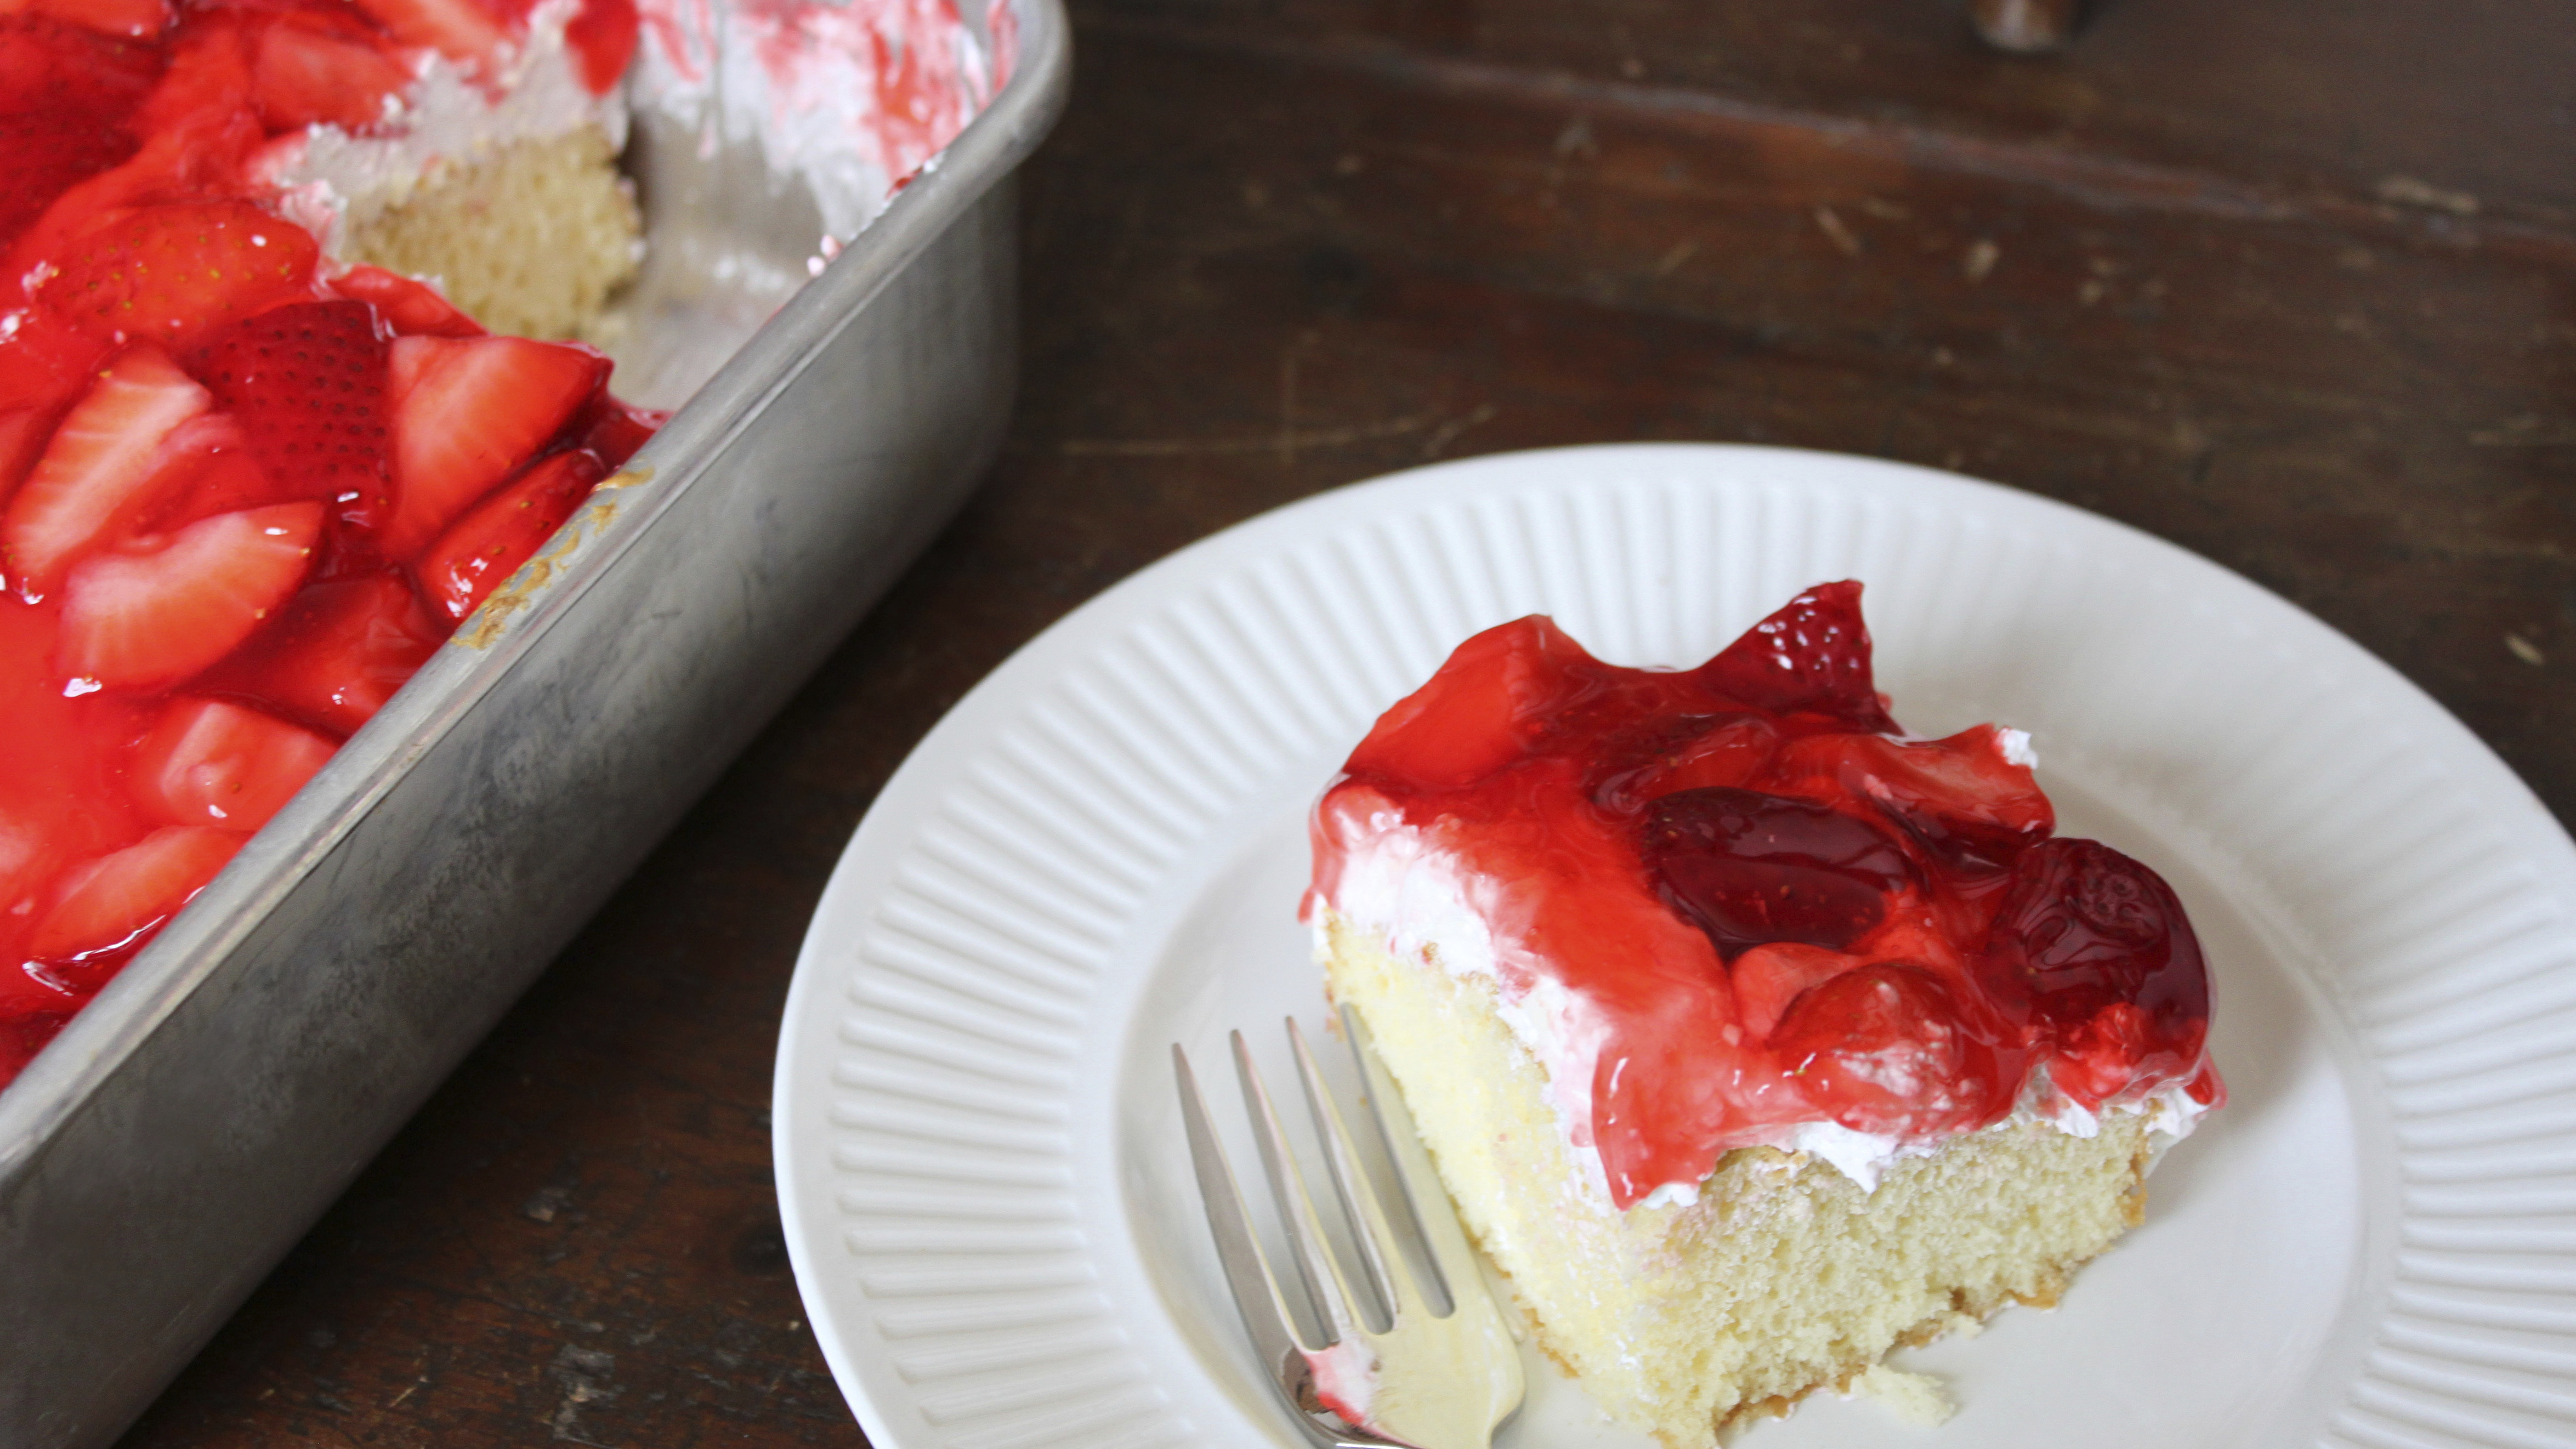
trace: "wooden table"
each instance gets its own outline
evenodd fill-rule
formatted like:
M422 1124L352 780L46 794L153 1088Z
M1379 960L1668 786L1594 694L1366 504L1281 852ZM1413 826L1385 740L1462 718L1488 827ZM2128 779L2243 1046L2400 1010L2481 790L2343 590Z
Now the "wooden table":
M859 1444L804 1323L774 1214L765 1112L776 1021L804 921L849 831L903 755L971 684L1042 627L1118 578L1214 529L1316 490L1438 457L1599 439L1756 439L1956 467L2124 519L2218 560L2300 603L2400 668L2487 739L2565 821L2576 817L2576 25L2550 0L2442 8L2396 0L2115 0L2067 56L2029 61L1982 52L1940 0L1080 0L1076 99L1026 180L1026 388L1010 448L980 497L128 1438L134 1446Z

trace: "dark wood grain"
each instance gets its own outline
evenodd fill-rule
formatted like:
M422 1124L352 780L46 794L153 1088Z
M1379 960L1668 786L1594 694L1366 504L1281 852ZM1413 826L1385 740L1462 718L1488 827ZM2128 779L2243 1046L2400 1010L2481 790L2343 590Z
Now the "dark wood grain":
M2127 0L2095 6L2080 45L2039 62L1982 50L1952 5L1875 0L1096 0L1081 6L1074 108L1028 174L1026 391L1007 453L978 499L128 1439L133 1446L859 1443L804 1323L777 1233L765 1114L775 1024L803 923L847 834L905 752L973 682L1048 622L1127 573L1212 530L1318 489L1434 458L1537 445L1640 438L1748 440L1847 450L1956 468L2101 511L2210 556L2299 602L2401 669L2492 743L2565 822L2576 815L2576 31L2556 4Z

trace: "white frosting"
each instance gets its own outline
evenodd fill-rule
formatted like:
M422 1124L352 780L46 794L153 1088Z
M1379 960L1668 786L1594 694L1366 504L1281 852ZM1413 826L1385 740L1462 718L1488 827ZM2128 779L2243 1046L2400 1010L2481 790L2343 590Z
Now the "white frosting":
M488 81L475 79L456 63L432 51L419 51L417 79L404 95L388 98L384 132L362 136L318 124L270 142L250 165L252 179L282 189L281 211L331 250L344 219L396 204L452 166L473 164L504 144L558 137L588 123L602 127L613 150L624 145L629 117L621 91L595 97L581 79L580 58L566 43L565 28L581 9L581 0L544 0L532 11L525 40L505 50Z
M1343 919L1380 938L1398 959L1429 958L1454 975L1494 981L1498 1015L1546 1072L1550 1100L1598 1195L1608 1196L1606 1173L1592 1144L1592 1083L1609 1024L1526 948L1510 924L1506 891L1460 862L1424 829L1404 822L1400 812L1388 807L1350 824L1331 906ZM1901 1160L1934 1153L1940 1141L1860 1132L1825 1119L1791 1125L1765 1144L1823 1159L1868 1192ZM2035 1069L2008 1121L2036 1121L2080 1138L2098 1134L2099 1116L2055 1090L2042 1067ZM2206 1110L2177 1082L2134 1100L2106 1104L2105 1111L2150 1113L2149 1127L2171 1142L2188 1135ZM1640 1207L1687 1206L1697 1202L1702 1178L1657 1185L1639 1201ZM2003 730L2005 749L2027 751L2027 736ZM1889 1088L1906 1093L1909 1084L1889 1081Z
M642 0L643 37L632 73L639 100L699 133L703 152L711 157L724 142L755 145L774 172L801 177L811 187L829 237L851 238L883 209L899 183L932 164L937 152L983 108L999 85L991 56L949 0L790 0L786 3L718 6L707 0Z

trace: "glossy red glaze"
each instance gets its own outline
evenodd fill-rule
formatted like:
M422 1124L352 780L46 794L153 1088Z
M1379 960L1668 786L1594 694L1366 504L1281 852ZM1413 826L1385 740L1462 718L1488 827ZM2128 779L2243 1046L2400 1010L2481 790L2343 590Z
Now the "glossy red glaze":
M378 710L453 628L448 606L486 590L542 539L521 513L559 518L601 471L638 447L661 419L607 396L605 358L574 346L488 337L426 284L369 267L339 269L252 177L260 150L315 121L366 128L433 47L474 68L524 32L527 6L476 0L54 0L0 16L0 611L0 1083L4 1083L209 879L345 737ZM613 83L635 45L632 0L591 0L567 32L594 91ZM540 502L477 536L464 595L455 557L429 558L446 518L487 516L486 497L532 474L558 480ZM423 379L395 365L403 345L508 363ZM402 463L426 469L434 519L403 509ZM470 471L423 459L431 437L472 454Z
M2096 842L2056 838L2048 800L1992 725L1936 741L1905 738L1875 691L1856 582L1809 589L1697 670L1639 670L1598 662L1542 616L1498 626L1463 643L1428 683L1383 715L1316 808L1313 903L1335 904L1353 858L1397 830L1496 889L1477 900L1498 940L1503 990L1524 993L1544 974L1572 990L1598 1030L1588 1135L1621 1207L1668 1183L1697 1181L1730 1148L1782 1141L1800 1124L1828 1121L1859 1132L1916 1140L2000 1121L2030 1082L2092 1110L2179 1083L2205 1104L2224 1094L2204 1051L2210 1001L2205 962L2177 897L2148 867Z

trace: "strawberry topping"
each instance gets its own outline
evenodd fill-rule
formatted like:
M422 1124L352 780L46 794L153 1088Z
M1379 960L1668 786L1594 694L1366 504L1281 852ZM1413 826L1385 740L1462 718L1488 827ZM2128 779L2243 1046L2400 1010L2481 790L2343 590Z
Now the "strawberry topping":
M607 470L623 463L663 420L607 395L608 362L585 347L489 336L425 280L329 261L267 178L319 126L372 135L405 125L401 98L438 53L490 89L527 38L532 0L0 0L0 1086L418 670L460 620L535 552ZM637 40L633 0L587 0L566 31L582 83L595 94L614 86Z
M425 335L455 338L485 335L485 330L426 284L368 264L352 267L330 283L339 296L369 303L382 321L400 336Z
M265 28L258 40L252 67L252 100L264 124L273 131L291 131L315 124L332 125L354 132L377 126L386 119L388 103L413 79L407 67L364 39L341 38L299 25L278 22Z
M446 338L419 336L398 339L392 347L393 453L398 502L384 541L390 554L407 557L428 543L470 505L536 456L548 440L603 390L610 364L589 348L510 337Z
M136 750L133 775L138 800L149 813L172 824L208 825L243 833L258 830L328 759L337 746L332 739L225 700L181 697L172 701Z
M494 60L509 37L500 20L474 0L354 0L357 5L403 45L434 49L454 61L484 66Z
M33 407L20 407L0 412L0 505L5 505L46 448L53 431L53 421L44 410Z
M343 737L366 723L437 648L448 628L425 609L409 583L397 573L382 572L310 584L288 604L281 618L205 681L208 687L259 701L288 717Z
M109 36L136 40L154 38L176 19L169 0L36 0L32 7L37 13Z
M547 457L461 518L424 554L417 571L425 593L452 620L461 620L473 611L495 586L515 572L561 526L607 471L597 457L584 449Z
M135 151L138 141L126 122L158 76L162 58L150 47L121 41L33 14L0 15L0 244L4 244L40 215L52 199L75 183L123 162Z
M135 949L148 932L170 918L227 863L246 837L237 832L207 827L172 826L157 830L133 845L72 868L58 885L53 901L32 932L27 949L34 962L57 967L48 975L82 997L104 984L105 969Z
M66 579L57 666L72 688L150 689L189 679L231 652L287 601L310 566L321 525L320 506L299 503L218 514L166 535L148 536L83 561Z
M2000 1121L2026 1093L2092 1110L2179 1085L2205 1105L2224 1095L2204 1052L2210 999L2205 962L2178 899L2153 870L2103 844L2054 837L2054 816L2016 735L1984 725L1938 741L1905 738L1875 690L1857 583L1809 589L1697 670L1656 672L1601 664L1542 617L1501 625L1466 641L1428 682L1381 717L1316 809L1313 902L1335 903L1352 860L1399 830L1472 875L1508 997L1550 979L1602 1032L1581 1139L1598 1150L1615 1202L1627 1207L1662 1184L1696 1182L1730 1148L1780 1142L1805 1123L1913 1141Z
M163 471L163 446L179 428L209 407L209 395L157 349L144 345L126 353L62 422L0 521L0 564L19 595L32 600L52 591L71 564L138 517Z

